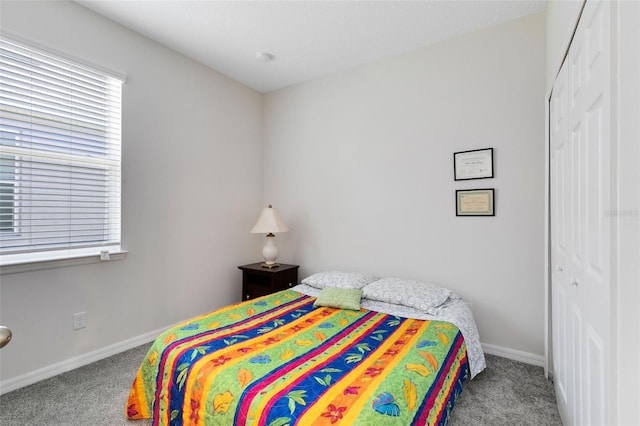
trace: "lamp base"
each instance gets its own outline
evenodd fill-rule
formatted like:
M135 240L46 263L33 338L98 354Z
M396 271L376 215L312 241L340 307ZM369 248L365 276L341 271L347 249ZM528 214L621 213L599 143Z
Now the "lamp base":
M269 268L270 269L279 267L281 265L278 263L270 263L272 264L264 263L265 262L261 263L261 267L265 268Z

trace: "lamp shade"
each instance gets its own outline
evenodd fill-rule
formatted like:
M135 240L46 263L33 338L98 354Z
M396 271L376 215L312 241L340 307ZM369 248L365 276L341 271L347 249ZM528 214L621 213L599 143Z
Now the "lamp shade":
M251 230L250 233L260 233L265 234L283 232L288 231L288 227L283 222L277 209L273 208L271 204L267 207L263 208L257 222Z

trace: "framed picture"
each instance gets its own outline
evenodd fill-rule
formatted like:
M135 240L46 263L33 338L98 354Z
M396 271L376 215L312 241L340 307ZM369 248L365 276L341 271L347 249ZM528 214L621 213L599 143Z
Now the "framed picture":
M454 181L463 180L478 179L493 178L493 148L481 149L454 153Z
M494 188L489 189L456 190L456 216L495 216L495 211Z

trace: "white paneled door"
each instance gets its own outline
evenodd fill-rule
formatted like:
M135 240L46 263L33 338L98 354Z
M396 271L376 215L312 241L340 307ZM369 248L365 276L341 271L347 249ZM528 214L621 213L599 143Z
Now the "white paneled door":
M610 172L611 129L610 70L610 3L606 1L589 1L585 6L567 57L555 82L550 101L550 178L552 291L552 335L554 377L559 410L565 425L606 425L608 420L608 401L610 353L610 299L611 295L610 234L609 220L611 191Z
M550 102L550 180L551 232L552 274L552 340L554 381L559 410L564 421L574 415L568 412L570 408L576 406L576 391L572 385L574 381L570 376L571 371L565 367L573 362L571 355L573 340L569 340L571 319L569 313L576 297L570 297L568 294L571 290L565 277L568 256L567 237L567 207L569 199L566 195L566 184L569 180L567 175L570 171L566 159L568 155L568 78L566 62L562 67L555 81Z

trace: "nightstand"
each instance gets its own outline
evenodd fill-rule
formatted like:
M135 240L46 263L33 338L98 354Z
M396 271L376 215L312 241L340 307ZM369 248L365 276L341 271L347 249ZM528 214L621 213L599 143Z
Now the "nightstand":
M280 266L275 268L266 268L261 266L261 262L237 267L243 272L242 283L242 296L243 300L249 300L257 297L267 295L279 291L287 289L297 284L298 265L294 265L280 264Z

